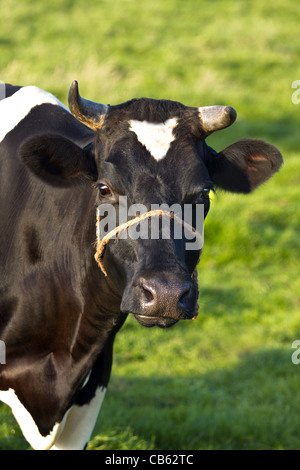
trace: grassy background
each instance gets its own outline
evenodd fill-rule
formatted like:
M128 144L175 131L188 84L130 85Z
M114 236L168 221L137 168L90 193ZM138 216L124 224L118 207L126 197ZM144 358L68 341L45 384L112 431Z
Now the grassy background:
M299 397L300 367L291 362L292 342L300 337L300 291L299 268L300 246L300 153L298 148L300 117L300 105L292 104L292 82L300 78L299 62L300 48L299 34L300 4L291 0L258 0L237 2L225 0L113 0L46 0L42 2L7 0L1 5L0 26L0 79L16 84L34 84L55 94L65 103L70 83L74 78L79 81L81 94L88 99L114 104L136 97L170 98L191 106L227 104L236 108L239 117L233 127L210 136L208 143L218 150L244 136L263 138L278 146L286 162L281 172L252 195L240 196L221 193L214 197L205 229L205 250L199 267L200 313L196 322L182 322L168 331L142 328L130 317L116 339L113 374L107 395L89 449L300 449L300 401ZM28 448L7 407L0 404L0 449Z

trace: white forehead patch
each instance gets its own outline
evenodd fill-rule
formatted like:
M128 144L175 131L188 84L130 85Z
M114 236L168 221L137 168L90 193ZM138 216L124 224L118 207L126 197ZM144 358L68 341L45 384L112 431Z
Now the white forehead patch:
M175 139L174 130L178 123L177 118L172 118L162 123L157 124L155 123L151 123L147 121L129 120L130 130L135 133L140 143L144 145L153 157L158 161L163 159L166 155L169 149L171 144Z

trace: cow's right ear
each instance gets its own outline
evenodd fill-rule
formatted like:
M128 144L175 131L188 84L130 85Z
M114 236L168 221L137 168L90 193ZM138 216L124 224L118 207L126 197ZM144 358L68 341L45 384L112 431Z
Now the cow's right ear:
M61 136L39 136L28 140L19 148L19 154L24 164L38 177L50 185L58 187L69 187L80 184L86 183L89 181L96 181L97 177L97 169L93 153L90 145L82 149L71 141Z

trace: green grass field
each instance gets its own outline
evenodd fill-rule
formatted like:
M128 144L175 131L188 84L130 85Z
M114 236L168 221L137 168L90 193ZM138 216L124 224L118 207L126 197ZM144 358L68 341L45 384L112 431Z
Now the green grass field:
M145 329L130 317L116 339L112 378L89 449L300 449L300 366L291 362L293 340L300 339L300 154L299 147L300 105L292 103L292 82L300 78L300 45L299 36L300 4L291 0L258 0L237 2L225 0L145 0L141 2L130 0L54 0L41 2L6 0L1 7L0 24L0 79L11 83L25 85L34 84L55 94L65 103L69 87L73 79L78 79L82 97L114 105L134 97L169 98L193 106L228 104L237 109L238 119L233 126L209 137L208 143L218 151L243 136L262 138L279 147L286 161L280 173L250 196L241 196L218 192L213 198L205 229L205 249L199 266L200 312L196 321L182 322L169 330ZM0 404L0 449L28 448L8 408Z

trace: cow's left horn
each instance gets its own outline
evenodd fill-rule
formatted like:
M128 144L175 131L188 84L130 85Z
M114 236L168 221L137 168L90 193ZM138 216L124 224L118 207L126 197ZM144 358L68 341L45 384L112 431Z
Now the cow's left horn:
M202 128L207 135L213 132L227 127L231 125L236 119L237 115L235 109L229 106L209 106L198 108L200 121Z
M100 129L105 119L106 114L108 110L109 106L87 100L80 97L78 89L78 83L75 79L71 85L68 96L68 102L69 108L74 117L84 124L89 127L95 131Z

